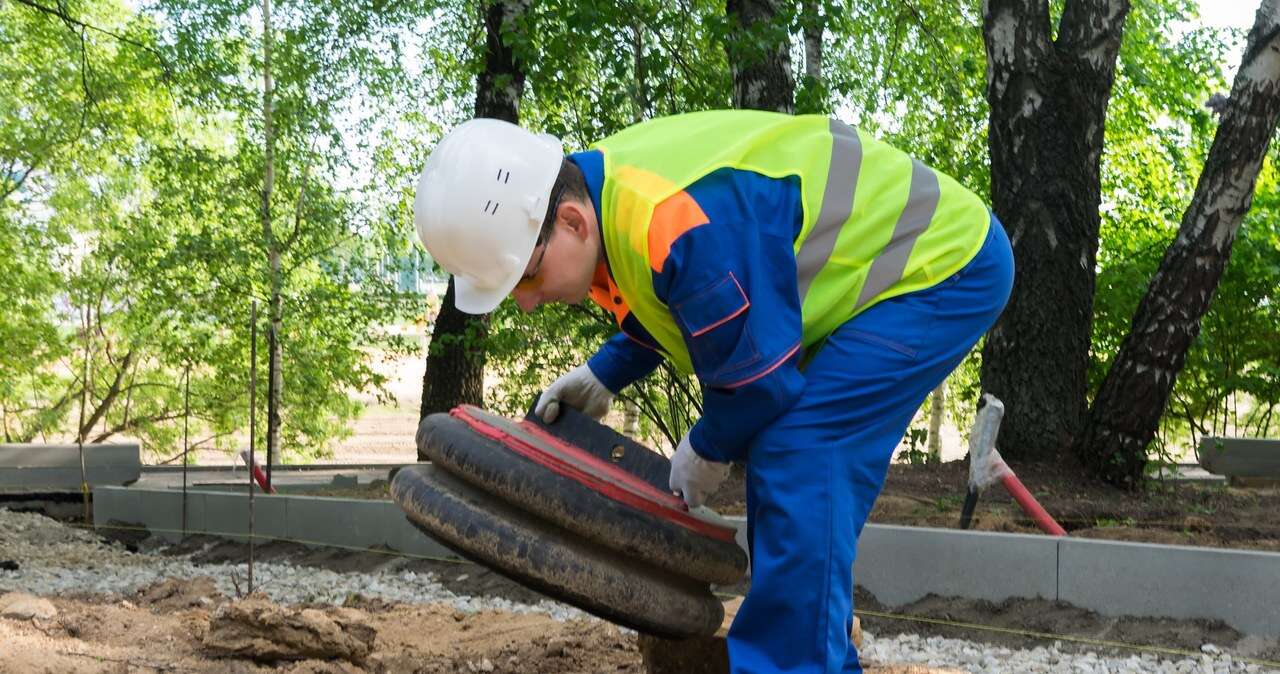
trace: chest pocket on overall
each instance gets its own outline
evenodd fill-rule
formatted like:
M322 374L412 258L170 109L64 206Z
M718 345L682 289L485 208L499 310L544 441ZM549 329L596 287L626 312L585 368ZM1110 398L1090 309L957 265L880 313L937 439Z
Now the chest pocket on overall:
M736 374L758 363L762 357L748 328L747 315L750 303L740 283L733 274L729 274L671 305L672 312L689 348L695 371L704 384L711 386L725 386L734 383Z

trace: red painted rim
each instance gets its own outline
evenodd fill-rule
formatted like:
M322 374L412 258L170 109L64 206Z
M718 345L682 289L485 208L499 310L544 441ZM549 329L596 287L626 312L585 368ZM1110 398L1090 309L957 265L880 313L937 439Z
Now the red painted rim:
M522 431L555 448L557 452L572 457L574 463L546 451L535 444L488 423L477 415L481 411L473 406L463 405L453 409L450 413L480 435L500 443L514 452L558 474L573 480L613 500L663 520L668 521L702 535L726 542L733 542L736 531L697 518L689 514L683 501L671 493L663 492L642 479L547 432L534 423L524 420L515 423Z

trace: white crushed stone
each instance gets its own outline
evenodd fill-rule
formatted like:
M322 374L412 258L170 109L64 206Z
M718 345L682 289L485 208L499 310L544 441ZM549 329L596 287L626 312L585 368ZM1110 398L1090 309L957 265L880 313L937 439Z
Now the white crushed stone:
M13 512L0 508L0 559L18 562L18 571L0 569L0 592L21 591L39 595L56 595L84 592L124 597L166 578L188 579L199 576L211 576L220 592L233 597L247 587L247 565L222 563L194 564L189 558L130 552L121 546L105 544L94 533L68 526L38 514ZM445 604L465 614L491 610L519 613L544 613L557 620L584 619L589 615L570 606L548 600L533 604L518 603L503 598L460 596L445 588L432 574L401 571L339 573L329 570L270 562L254 562L254 588L280 604L315 603L339 604L354 594L406 603Z
M0 592L19 591L39 595L56 595L86 592L124 597L165 578L213 577L219 591L228 596L236 596L235 577L244 589L246 566L242 564L194 564L189 558L130 552L117 544L105 544L94 533L65 525L41 515L0 510L0 559L18 562L18 571L0 570ZM1014 649L958 639L909 635L879 638L865 631L861 658L877 662L922 664L984 674L1260 674L1280 671L1240 661L1207 643L1198 658L1165 657L1151 653L1136 653L1125 658L1087 652L1065 652L1057 645L1027 649ZM433 575L404 571L340 573L322 569L267 562L255 562L255 589L265 592L273 601L284 604L311 602L338 604L354 594L406 603L445 604L464 613L495 610L517 613L543 613L557 620L592 619L586 612L547 599L531 606L499 598L460 596L446 589Z
M1058 641L1052 646L1027 649L1015 649L956 639L912 635L878 638L864 630L862 647L858 653L865 660L959 669L977 674L1228 674L1237 673L1260 674L1280 671L1255 664L1240 662L1211 644L1206 644L1198 658L1167 657L1148 652L1136 653L1127 657L1106 656L1090 652L1063 652Z

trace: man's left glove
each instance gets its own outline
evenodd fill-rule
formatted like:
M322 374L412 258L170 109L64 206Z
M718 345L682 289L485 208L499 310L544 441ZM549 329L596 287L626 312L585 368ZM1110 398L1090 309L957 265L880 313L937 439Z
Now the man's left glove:
M695 507L702 505L710 494L714 492L730 472L730 464L714 462L704 459L695 452L686 433L680 442L676 452L671 461L671 471L668 485L672 491L680 493L686 504Z

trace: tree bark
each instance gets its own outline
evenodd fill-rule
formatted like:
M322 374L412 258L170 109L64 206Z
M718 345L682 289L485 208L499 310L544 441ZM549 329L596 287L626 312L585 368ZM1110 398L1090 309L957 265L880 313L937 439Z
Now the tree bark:
M989 137L993 209L1010 234L1018 270L1009 304L987 337L983 353L982 388L1005 401L1008 407L999 438L999 449L1006 458L1047 459L1066 451L1078 436L1086 416L1086 383L1100 218L1100 165L1106 115L1124 23L1130 6L1128 0L1067 0L1056 40L1050 39L1048 3L1041 0L988 0L984 15L984 38L988 59L987 96L991 108Z
M445 412L460 404L483 405L485 354L484 343L488 333L489 315L473 316L462 312L454 306L454 282L451 276L438 316L435 320L424 372L420 419L437 412ZM525 77L522 66L512 48L502 37L504 30L509 33L519 29L518 22L528 7L527 0L495 0L484 6L484 21L486 29L485 64L477 79L475 116L502 119L514 123L518 122L518 107L523 91Z
M944 380L934 391L930 398L930 416L928 446L929 463L941 463L942 459L940 434L945 415L946 380Z
M647 117L650 107L647 83L647 73L644 60L644 24L638 20L632 27L632 48L634 83L633 102L633 123L638 123Z
M265 143L264 152L264 175L260 211L263 234L268 256L270 280L268 344L268 372L266 474L269 486L272 467L278 457L281 426L280 409L283 389L282 352L280 333L282 322L282 299L281 254L279 242L274 235L270 202L274 186L273 86L271 66L272 29L270 0L262 0L263 24L263 115Z
M821 11L821 2L817 0L802 0L802 27L805 49L805 76L816 82L820 82L822 78L823 44L822 40L825 25L825 21Z
M804 45L804 81L797 94L796 111L803 113L815 113L829 110L829 103L822 71L823 61L823 40L826 18L822 11L824 0L802 0L800 21Z
M787 23L780 14L782 0L726 0L726 11L732 28L726 42L726 52L732 71L734 87L733 104L735 108L766 110L790 113L794 112L794 82L791 72L789 34Z
M1243 219L1250 208L1259 171L1280 117L1280 0L1263 0L1248 38L1243 59L1191 203L1183 215L1178 234L1168 249L1135 313L1131 327L1098 392L1078 450L1083 464L1112 484L1133 489L1143 481L1147 447L1155 435L1176 378L1185 363L1187 350L1196 338L1214 292L1230 258L1233 242Z

